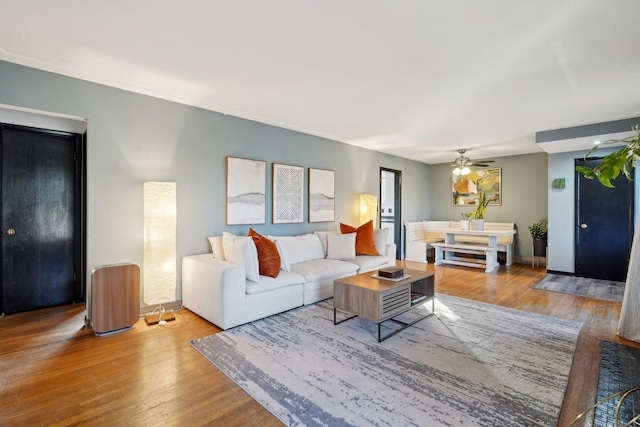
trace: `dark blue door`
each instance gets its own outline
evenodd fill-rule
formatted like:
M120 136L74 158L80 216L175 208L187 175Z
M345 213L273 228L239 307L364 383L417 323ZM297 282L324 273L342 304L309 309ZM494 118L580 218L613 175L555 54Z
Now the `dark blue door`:
M634 188L633 182L621 175L613 181L614 189L608 188L595 179L591 180L587 179L580 173L576 173L576 209L575 276L617 281L625 281L629 261L631 245L633 237L633 224ZM593 167L599 164L601 159L576 159L576 165Z
M7 314L45 307L70 303L77 299L74 283L76 241L76 187L75 156L79 135L7 125L1 125L0 129L1 149L1 220L0 235L2 255L2 312Z

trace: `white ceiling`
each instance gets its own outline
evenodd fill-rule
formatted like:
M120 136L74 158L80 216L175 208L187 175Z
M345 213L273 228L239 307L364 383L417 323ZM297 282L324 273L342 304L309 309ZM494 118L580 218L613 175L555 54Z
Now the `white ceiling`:
M193 0L186 2L163 0L0 0L0 59L316 135L428 163L452 162L459 148L467 148L467 156L478 159L543 151L535 143L536 132L640 116L640 0L307 0L239 0L235 1Z

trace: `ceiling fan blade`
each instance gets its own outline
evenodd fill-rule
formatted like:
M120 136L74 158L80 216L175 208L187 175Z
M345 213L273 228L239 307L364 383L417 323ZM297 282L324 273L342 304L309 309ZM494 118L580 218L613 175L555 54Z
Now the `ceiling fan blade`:
M457 151L460 153L460 157L456 158L450 168L476 167L489 167L488 163L493 163L495 160L488 160L472 161L467 157L463 156L466 152L465 149L461 149Z
M466 164L468 165L485 167L488 166L488 163L492 163L495 161L491 160L482 160L480 161L473 161Z

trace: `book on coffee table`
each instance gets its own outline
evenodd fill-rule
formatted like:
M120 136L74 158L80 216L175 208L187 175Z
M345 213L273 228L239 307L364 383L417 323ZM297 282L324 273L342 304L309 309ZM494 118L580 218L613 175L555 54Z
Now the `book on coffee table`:
M394 279L399 278L404 276L404 270L403 268L393 267L388 267L386 268L380 269L378 272L378 276L385 278Z

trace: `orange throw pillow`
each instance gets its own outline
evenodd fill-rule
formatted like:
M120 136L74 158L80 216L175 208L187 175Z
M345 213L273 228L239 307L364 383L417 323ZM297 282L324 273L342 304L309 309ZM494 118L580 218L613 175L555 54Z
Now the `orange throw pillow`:
M346 234L356 232L356 255L379 255L375 245L373 222L372 220L357 228L341 223L340 228L342 234Z
M280 272L281 259L276 246L274 242L256 232L250 228L248 236L252 237L258 253L259 271L260 275L276 278Z

